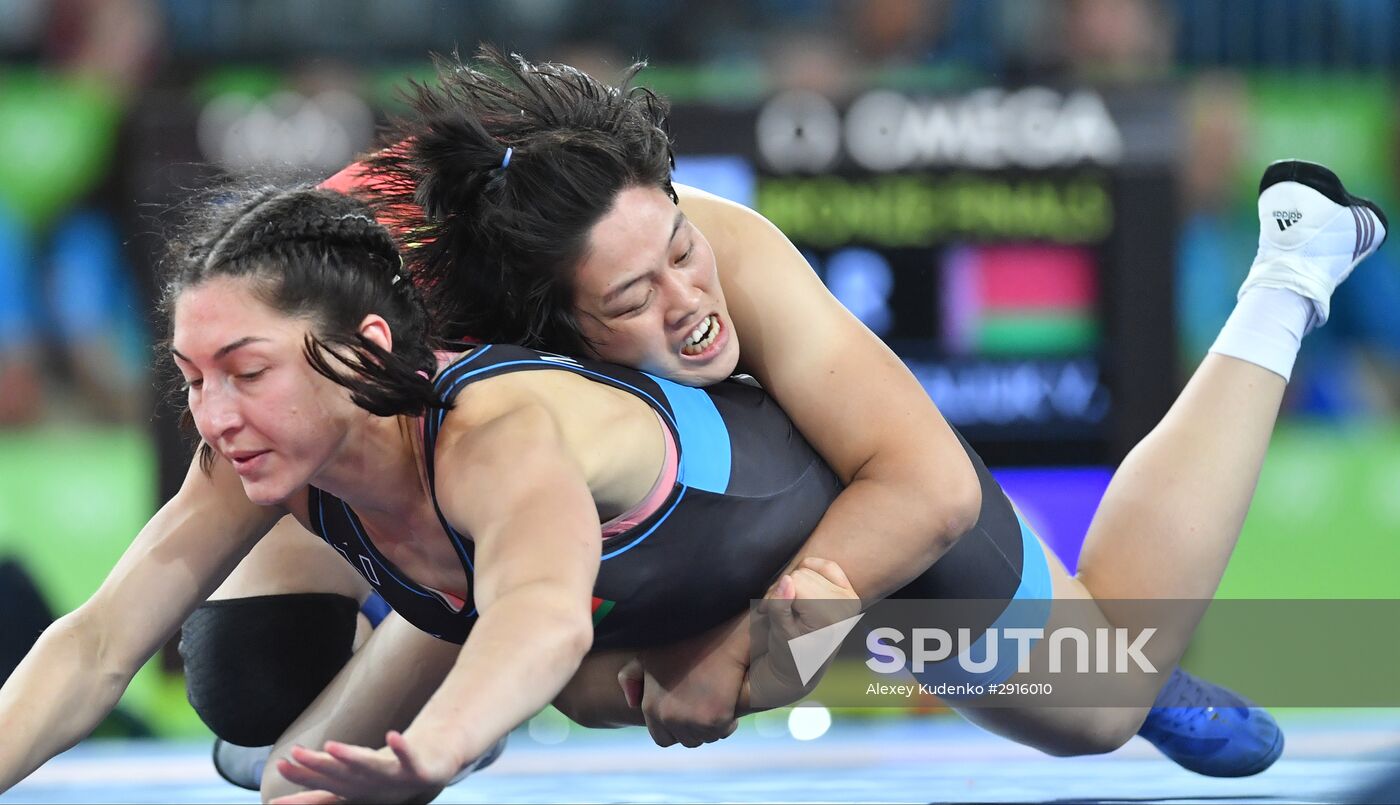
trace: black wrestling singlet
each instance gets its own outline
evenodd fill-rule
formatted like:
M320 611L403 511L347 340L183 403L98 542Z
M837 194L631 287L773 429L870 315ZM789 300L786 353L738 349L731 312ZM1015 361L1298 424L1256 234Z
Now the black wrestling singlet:
M600 542L602 559L593 598L595 648L636 648L675 641L713 628L746 610L750 600L760 598L806 540L843 487L768 394L752 384L733 379L699 390L634 370L507 345L487 345L463 357L440 372L434 383L444 398L453 400L468 383L514 371L566 370L635 394L653 408L672 432L679 452L676 482L663 504L635 527ZM941 559L893 597L1011 599L1020 584L1024 541L1014 509L981 461L963 441L982 484L983 500L979 523ZM310 519L315 532L338 550L402 616L423 630L449 641L463 643L478 613L470 599L459 610L445 597L410 580L375 549L352 510L342 501L313 487L309 493ZM473 543L441 520L470 581L474 574ZM446 412L433 412L426 422L424 444L430 486L435 442ZM872 533L870 551L889 550Z

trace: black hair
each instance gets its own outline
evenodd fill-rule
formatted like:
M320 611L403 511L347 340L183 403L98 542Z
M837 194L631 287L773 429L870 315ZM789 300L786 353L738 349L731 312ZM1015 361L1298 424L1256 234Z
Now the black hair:
M303 185L292 187L266 186L220 191L217 200L202 205L201 212L173 242L167 256L161 310L168 329L180 293L214 277L247 277L258 300L283 314L306 317L314 322L303 347L306 360L317 372L350 391L353 403L377 416L416 415L447 407L429 379L436 371L435 342L426 305L412 282L404 277L396 242L363 202L339 193ZM372 312L385 318L395 338L390 352L359 333L359 324ZM204 443L199 448L200 466L207 472L213 464L212 448ZM186 405L181 422L188 427L193 422Z
M415 84L409 98L412 112L392 125L387 148L366 160L367 182L381 213L401 228L407 265L448 338L513 343L561 352L585 352L589 346L574 316L573 273L586 254L590 230L613 206L620 191L632 187L657 187L677 201L671 182L673 156L669 135L663 130L668 104L649 90L630 85L644 63L631 65L617 86L608 85L566 65L530 62L483 46L474 65L437 57L437 85Z

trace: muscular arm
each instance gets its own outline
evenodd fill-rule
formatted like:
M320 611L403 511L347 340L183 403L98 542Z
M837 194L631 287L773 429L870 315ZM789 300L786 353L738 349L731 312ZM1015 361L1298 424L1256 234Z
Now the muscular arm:
M202 600L206 598L263 533L286 512L257 506L249 502L231 469L220 459L209 477L193 465L180 492L155 515L132 543L96 593L87 602L49 627L0 691L0 721L6 733L0 741L0 791L10 788L49 759L84 738L115 705L134 674Z
M962 446L923 389L899 359L832 296L786 237L757 212L692 188L678 188L684 212L708 237L715 251L728 307L741 343L741 368L758 379L847 486L829 509L788 569L810 555L839 563L864 602L876 601L906 584L945 553L975 521L981 504L978 481Z
M710 240L741 349L740 369L754 374L846 485L787 568L790 573L807 557L835 561L867 604L892 594L934 563L974 524L981 504L979 481L959 441L909 371L889 349L834 299L786 237L756 212L691 188L679 187L682 209ZM746 614L698 638L642 654L641 671L645 672L641 713L622 702L619 691L584 707L574 695L569 703L598 723L625 723L643 716L657 743L695 746L731 733L734 714L749 711L740 687L751 656ZM577 685L571 693L600 690L600 685Z
M481 614L449 674L404 735L411 742L426 746L441 743L456 748L452 772L490 747L499 738L547 705L570 679L591 644L592 628L588 602L600 562L598 513L579 464L568 451L556 420L543 406L514 400L505 412L473 404L469 388L448 420L461 416L462 427L449 428L441 439L437 463L443 513L458 529L471 534L476 546L475 599Z
M792 562L811 555L838 562L864 601L876 600L898 589L939 558L974 522L981 504L977 478L958 440L914 377L892 352L833 298L785 236L756 212L691 188L680 188L684 212L705 232L715 250L727 302L741 345L741 369L752 373L790 416L798 428L847 485Z

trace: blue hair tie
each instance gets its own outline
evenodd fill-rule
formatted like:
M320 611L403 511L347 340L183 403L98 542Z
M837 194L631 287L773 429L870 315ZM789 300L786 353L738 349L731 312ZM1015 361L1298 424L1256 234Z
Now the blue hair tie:
M501 170L507 168L511 160L513 152L513 147L507 147L500 166Z

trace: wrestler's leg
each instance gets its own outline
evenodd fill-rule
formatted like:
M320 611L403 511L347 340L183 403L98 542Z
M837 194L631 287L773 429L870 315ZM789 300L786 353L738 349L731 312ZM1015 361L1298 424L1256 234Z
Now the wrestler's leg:
M1145 599L1172 599L1171 620L1157 623L1150 656L1157 668L1174 668L1222 578L1250 503L1301 338L1329 316L1331 291L1385 239L1385 217L1370 203L1347 195L1334 174L1319 166L1294 162L1271 165L1260 187L1260 250L1236 308L1212 350L1161 423L1129 455L1114 476L1086 537L1077 578L1069 579L1052 559L1056 598L1067 600L1094 598L1097 616L1075 615L1092 621L1101 615L1108 626L1132 625L1128 606L1116 602ZM972 715L978 722L1054 753L1111 748L1133 732L1126 729L1146 712L1139 707L1086 717L1087 734L1048 707L1032 713L983 711ZM1134 687L1141 681L1131 673L1098 683ZM1153 694L1168 675L1150 675Z
M405 729L444 680L463 647L437 639L412 626L394 613L385 619L327 687L293 723L273 747L272 756L262 777L262 793L264 800L301 790L276 772L276 760L288 758L294 745L320 749L328 739L370 747L382 746L387 731Z
M292 518L286 518L267 534L209 600L192 614L182 628L180 650L185 663L187 691L196 711L217 736L237 746L265 746L272 743L342 667L370 629L359 608L370 588L331 547L301 528Z
M1250 505L1287 382L1274 372L1229 356L1209 354L1163 420L1132 451L1114 475L1085 538L1077 575L1085 590L1100 600L1164 598L1198 602L1201 612L1218 587ZM1188 629L1161 638L1174 644L1178 660L1190 638L1193 621Z
M1078 576L1085 588L1102 601L1153 598L1208 601L1216 591L1250 505L1287 382L1303 335L1329 317L1331 291L1386 238L1384 215L1372 203L1348 195L1335 175L1320 165L1293 161L1273 164L1265 173L1259 198L1260 247L1236 307L1208 355L1163 420L1133 450L1114 475L1090 527L1081 553ZM1180 634L1162 636L1184 648L1190 629Z
M1138 731L1165 674L1146 674L1131 663L1123 674L1044 674L1050 641L1043 639L1034 644L1030 654L1033 672L1012 674L1007 683L1050 683L1060 700L1096 700L1141 703L1135 706L1091 707L1043 706L1046 697L1029 696L1018 698L998 695L954 704L956 710L968 720L992 732L1056 756L1095 754L1111 751L1123 745ZM1044 632L1047 636L1064 626L1094 634L1096 630L1116 627L1080 581L1069 574L1053 552L1042 541L1038 546L1048 566L1054 601ZM1175 646L1149 641L1142 651L1155 668L1170 668ZM1029 567L1033 558L1025 557L1024 564Z

